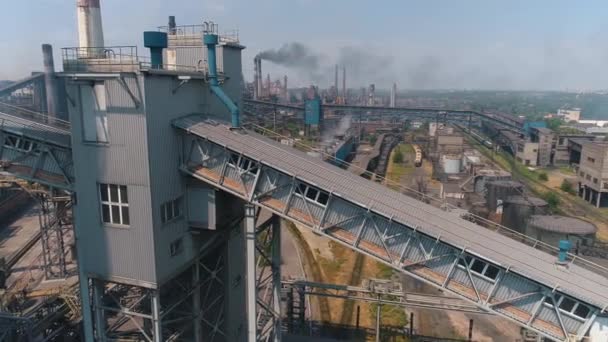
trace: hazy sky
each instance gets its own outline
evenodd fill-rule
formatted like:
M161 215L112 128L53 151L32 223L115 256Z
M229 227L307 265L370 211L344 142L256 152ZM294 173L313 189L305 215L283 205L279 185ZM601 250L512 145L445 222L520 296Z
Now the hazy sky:
M283 43L300 42L311 49L311 54L318 57L319 67L315 70L276 67L266 62L263 68L275 78L287 73L291 85L307 85L314 80L324 87L333 82L333 65L337 62L347 63L347 80L349 88L374 83L381 88L387 88L395 81L399 88L533 89L585 90L592 89L608 89L608 1L516 0L377 0L105 0L101 0L106 45L142 45L142 32L166 24L168 15L176 15L178 24L189 24L212 20L220 24L220 30L239 29L241 41L247 48L243 53L243 69L246 79L252 79L252 57L260 51L281 47ZM41 43L52 43L55 49L56 65L60 65L60 47L77 45L75 0L20 0L4 4L0 16L4 29L0 41L0 79L17 79L42 68Z

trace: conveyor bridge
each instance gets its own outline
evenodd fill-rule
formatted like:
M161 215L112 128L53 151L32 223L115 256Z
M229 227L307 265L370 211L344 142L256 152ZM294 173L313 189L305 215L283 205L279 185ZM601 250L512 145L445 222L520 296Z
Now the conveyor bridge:
M224 123L197 116L190 116L175 121L174 126L182 131L183 149L181 170L185 173L349 247L374 258L400 271L473 303L483 310L499 315L555 340L568 341L581 339L604 312L608 299L608 271L570 255L567 265L557 265L555 256L467 221L454 214L423 203L322 161L249 130L232 130Z

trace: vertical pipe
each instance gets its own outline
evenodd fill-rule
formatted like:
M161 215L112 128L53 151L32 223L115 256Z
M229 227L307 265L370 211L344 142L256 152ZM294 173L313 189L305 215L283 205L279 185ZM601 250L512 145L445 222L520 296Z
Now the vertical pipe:
M360 305L357 305L356 320L356 330L358 331L360 327Z
M152 295L151 299L151 303L153 330L153 342L163 342L162 331L160 312L160 291L155 290Z
M150 49L151 63L151 69L163 69L163 49L167 48L168 44L168 38L167 33L163 32L155 31L145 31L144 34L144 46Z
M203 38L203 41L207 48L208 72L209 83L210 89L213 93L229 110L231 114L232 128L240 128L240 115L238 107L223 90L219 85L217 72L216 53L216 48L219 38L217 34L212 34L206 33Z
M95 323L96 341L102 342L106 342L106 331L104 311L102 307L102 297L104 293L104 282L98 279L92 279L93 287L93 304L95 315Z
M276 318L274 318L275 322L274 329L274 341L279 342L282 340L281 331L281 258L281 224L280 217L276 215L273 215L272 228L272 261L273 283L273 310L280 315Z
M100 6L100 0L77 0L77 15L78 23L79 47L82 49L81 54L85 57L99 57L103 55L104 40ZM90 49L92 48L101 48L99 49Z
M46 99L46 110L49 116L55 117L57 113L56 112L56 103L57 95L55 75L54 63L52 47L50 44L43 44L42 47L43 56L44 72L44 76Z
M246 278L246 306L245 306L247 314L247 342L257 342L256 302L257 290L256 284L255 259L255 207L250 204L245 204L245 217L244 224L245 252Z
M380 342L380 331L381 313L381 305L379 302L377 305L376 325L376 342Z

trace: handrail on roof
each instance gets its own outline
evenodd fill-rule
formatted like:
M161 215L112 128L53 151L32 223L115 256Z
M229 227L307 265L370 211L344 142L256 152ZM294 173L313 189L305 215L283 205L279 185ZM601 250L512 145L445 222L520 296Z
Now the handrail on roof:
M480 226L519 241L527 245L552 255L557 256L559 252L558 248L504 226L472 213L468 212L460 217ZM402 193L427 204L431 202L439 208L446 211L457 210L463 210L438 198L427 195L416 190L402 185L382 176L376 175L376 177L393 189L398 190ZM568 253L568 259L569 261L587 269L602 273L602 275L608 277L608 268L572 253ZM314 147L300 142L294 141L294 146L308 150L318 152L325 157L353 169L361 170L365 173L371 174L370 172L356 165L336 159L333 155L323 152L316 151ZM242 125L271 138L278 138L291 139L281 134L253 123L249 122Z

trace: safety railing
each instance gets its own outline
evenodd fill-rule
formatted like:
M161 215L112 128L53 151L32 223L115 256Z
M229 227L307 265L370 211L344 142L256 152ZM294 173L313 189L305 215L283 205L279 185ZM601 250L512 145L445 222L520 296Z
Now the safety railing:
M205 26L201 24L197 25L182 25L173 27L165 26L158 27L159 31L164 32L168 34L169 46L202 46L202 36L205 30ZM219 39L220 43L239 43L239 30L228 30L219 35Z
M0 102L0 113L3 114L27 120L33 122L32 124L39 128L44 128L44 126L49 126L56 129L63 131L65 131L61 133L69 133L71 128L70 122L63 120L59 119L49 115L33 111L23 108ZM55 130L50 130L56 133L59 133ZM41 125L34 125L39 124Z
M164 64L160 66L152 64L150 57L139 55L136 46L114 46L116 47L92 48L80 48L78 47L62 49L63 66L65 72L81 72L104 73L129 72L134 72L146 70L162 70L189 73L207 73L207 66L205 61L201 61L195 65Z
M429 204L448 212L453 211L457 213L463 218L480 226L525 244L531 247L549 254L557 257L559 253L559 249L542 241L538 240L502 225L464 210L448 203L441 199L402 185L387 178L376 175L375 179L383 183L389 187L424 203ZM567 253L567 265L575 264L586 269L590 270L603 276L608 277L608 268L578 255L573 253ZM262 135L275 140L290 138L268 129L253 123L245 123L244 126ZM334 156L318 150L312 146L298 141L294 141L294 147L302 151L319 153L324 159L338 162ZM361 174L370 173L359 166L350 163L339 161L341 165L356 170L362 171Z

